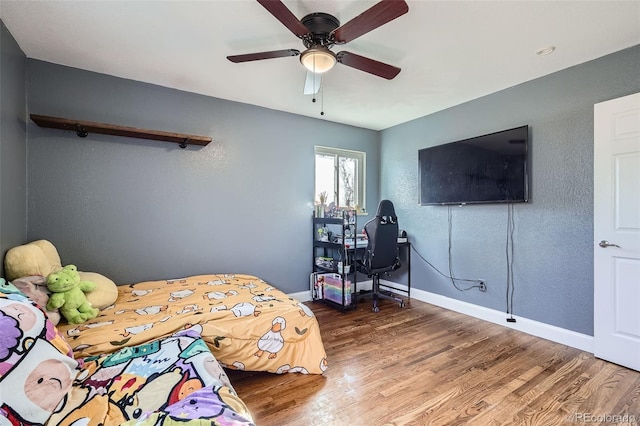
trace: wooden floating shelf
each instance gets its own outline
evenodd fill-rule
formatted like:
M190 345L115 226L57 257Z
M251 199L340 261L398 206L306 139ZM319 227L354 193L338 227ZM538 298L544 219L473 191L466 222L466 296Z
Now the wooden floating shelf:
M212 138L204 136L185 134L143 129L123 126L85 121L73 120L62 118L31 114L30 116L31 120L41 127L58 129L75 131L79 137L85 137L90 133L95 133L160 141L178 143L182 149L189 145L207 146L212 140Z

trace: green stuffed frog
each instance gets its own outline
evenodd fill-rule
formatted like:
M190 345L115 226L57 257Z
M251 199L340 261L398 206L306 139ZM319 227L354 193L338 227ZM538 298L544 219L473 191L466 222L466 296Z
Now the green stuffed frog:
M80 276L75 265L67 265L60 270L47 276L47 287L52 293L47 304L47 309L53 311L59 308L62 315L66 318L69 323L76 324L81 323L98 316L99 310L92 307L88 301L84 293L95 289L96 285L92 282L80 280Z

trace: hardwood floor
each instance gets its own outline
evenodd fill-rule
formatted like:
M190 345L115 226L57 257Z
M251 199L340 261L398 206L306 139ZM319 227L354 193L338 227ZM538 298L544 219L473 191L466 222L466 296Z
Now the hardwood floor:
M380 313L372 314L369 300L359 304L357 310L343 314L320 303L307 303L318 317L330 366L324 375L275 374L231 371L229 375L236 390L249 407L258 426L283 425L503 425L542 425L579 424L640 425L640 373L595 358L589 353L424 303L412 299L403 310L392 302L382 301Z

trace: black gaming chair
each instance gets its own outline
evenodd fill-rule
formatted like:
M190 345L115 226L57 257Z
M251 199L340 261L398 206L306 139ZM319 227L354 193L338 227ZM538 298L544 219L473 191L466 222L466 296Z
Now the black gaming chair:
M378 298L383 298L393 300L399 303L401 307L405 306L403 300L386 293L381 293L379 289L380 274L387 273L400 268L399 253L397 244L398 232L398 223L394 207L392 202L388 200L382 200L379 204L376 216L365 224L364 229L368 239L368 245L361 260L357 264L357 270L372 278L373 285L371 294L373 299L373 312L379 312Z

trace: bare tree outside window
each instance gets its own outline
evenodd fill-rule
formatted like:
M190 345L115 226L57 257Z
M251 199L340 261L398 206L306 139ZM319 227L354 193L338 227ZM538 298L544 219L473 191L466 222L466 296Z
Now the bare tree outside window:
M340 196L339 203L342 206L350 207L355 204L354 202L357 165L357 160L351 158L339 157L339 190L338 192Z

